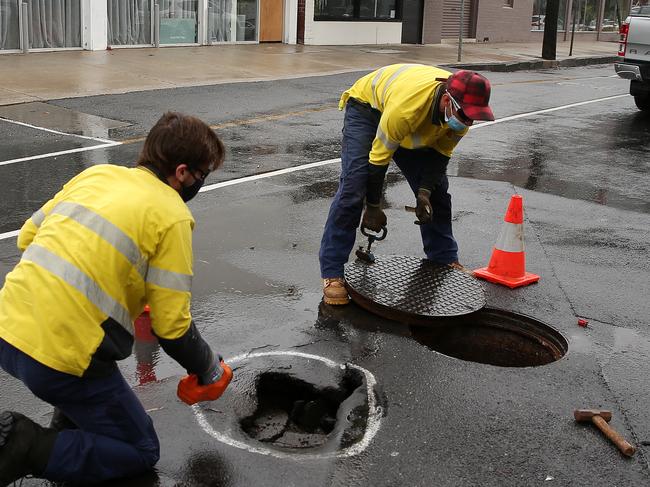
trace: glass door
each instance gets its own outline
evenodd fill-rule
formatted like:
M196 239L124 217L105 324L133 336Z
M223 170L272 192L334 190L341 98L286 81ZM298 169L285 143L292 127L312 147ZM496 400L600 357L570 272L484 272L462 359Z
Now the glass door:
M107 0L108 18L108 44L111 46L149 46L153 44L152 27L152 0Z
M198 43L198 0L158 0L160 12L160 45L194 44Z
M253 41L257 41L257 22L258 0L209 0L208 5L208 17L207 21L208 31L208 43L238 42Z
M81 48L81 0L24 0L28 6L28 19L30 46L31 49Z
M0 50L16 50L20 49L20 33L19 10L19 4L17 0L0 0Z

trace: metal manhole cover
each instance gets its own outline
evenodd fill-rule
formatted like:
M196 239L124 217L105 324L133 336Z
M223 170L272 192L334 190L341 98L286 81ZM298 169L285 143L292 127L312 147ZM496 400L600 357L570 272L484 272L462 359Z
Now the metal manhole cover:
M368 310L384 317L408 323L429 324L427 318L445 316L457 316L477 311L485 306L486 300L483 288L477 279L462 271L434 264L425 259L409 256L379 256L372 265L358 259L346 265L345 276L349 293L355 302Z

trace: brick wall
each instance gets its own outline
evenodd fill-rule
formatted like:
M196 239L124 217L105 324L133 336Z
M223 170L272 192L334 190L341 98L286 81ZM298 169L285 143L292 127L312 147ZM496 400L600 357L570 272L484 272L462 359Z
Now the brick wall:
M423 44L439 44L441 40L442 18L443 0L425 0L423 19Z
M478 2L476 25L476 39L480 41L488 37L490 42L507 41L517 42L528 41L534 39L530 32L533 0L514 0L513 8L504 8L505 0L473 0ZM436 44L441 42L443 0L425 0L424 11L423 40L424 44Z
M489 38L489 42L522 42L534 40L531 32L531 25L533 5L533 0L514 0L514 4L513 8L504 7L506 0L479 0L476 28L476 39L482 42L485 38Z

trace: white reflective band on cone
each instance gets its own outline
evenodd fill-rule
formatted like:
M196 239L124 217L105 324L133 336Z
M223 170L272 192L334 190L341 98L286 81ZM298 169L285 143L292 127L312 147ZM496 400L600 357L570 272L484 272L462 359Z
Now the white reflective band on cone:
M523 225L504 222L500 234L494 248L508 252L524 252L524 242Z

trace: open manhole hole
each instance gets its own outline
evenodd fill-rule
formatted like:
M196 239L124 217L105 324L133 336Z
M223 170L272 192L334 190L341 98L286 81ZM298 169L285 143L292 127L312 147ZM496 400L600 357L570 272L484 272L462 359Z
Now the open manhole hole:
M342 375L338 386L319 387L293 375L277 371L264 372L257 377L256 384L257 407L253 414L240 419L240 424L246 435L265 444L283 449L305 449L321 447L331 442L340 447L346 447L358 441L364 434L368 412L366 386L362 372L353 368L347 368Z
M531 317L497 309L486 308L463 316L437 318L431 321L429 327L411 326L412 337L429 348L445 355L468 361L505 367L531 367L545 365L556 361L563 357L568 350L568 343L560 333L546 324Z

